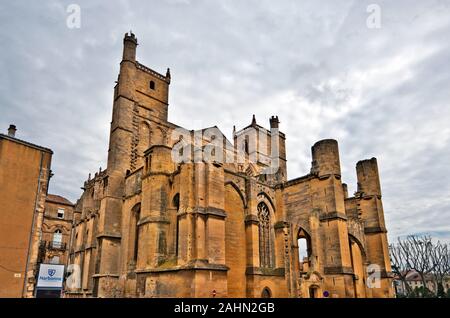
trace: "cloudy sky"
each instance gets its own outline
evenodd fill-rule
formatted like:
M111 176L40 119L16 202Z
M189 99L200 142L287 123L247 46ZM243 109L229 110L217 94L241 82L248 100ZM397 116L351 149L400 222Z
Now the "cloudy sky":
M331 138L339 140L343 178L352 194L356 189L355 163L361 159L378 157L386 220L391 240L399 235L429 233L440 239L450 240L450 40L450 0L409 1L323 1L199 0L133 1L1 1L0 6L0 126L4 133L11 122L18 127L17 137L53 149L53 173L50 190L75 201L88 174L106 166L109 126L111 118L113 87L118 73L124 33L132 29L139 41L137 57L140 62L160 72L170 66L172 75L169 120L190 129L216 125L230 137L234 123L239 128L249 124L254 113L259 123L267 127L270 115L279 115L282 130L287 135L288 169L289 179L309 173L310 166L310 147L316 140ZM67 8L72 2L80 6L81 28L69 28ZM381 11L379 25L376 14L369 5L375 3Z

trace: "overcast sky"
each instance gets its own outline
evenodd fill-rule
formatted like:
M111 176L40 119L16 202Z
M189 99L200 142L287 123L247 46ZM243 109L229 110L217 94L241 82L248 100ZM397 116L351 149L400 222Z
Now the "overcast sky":
M12 122L18 127L17 137L50 148L54 151L50 191L75 201L81 193L80 188L88 175L106 164L114 82L117 78L124 33L132 29L139 41L137 60L162 73L170 66L172 77L170 92L169 120L189 129L217 125L229 138L234 124L239 129L249 124L254 113L259 124L267 127L270 115L278 115L281 122L280 129L287 134L288 175L290 179L308 174L311 163L310 147L320 139L333 138L339 141L343 179L352 194L356 189L355 164L359 160L377 156L380 171L386 222L391 240L399 235L428 233L437 238L450 240L450 40L450 0L411 1L316 1L207 0L125 1L1 1L0 6L0 128L4 133ZM67 23L67 8L73 2L81 8L81 28L68 28ZM381 9L380 28L373 28L377 21L368 6L374 3Z

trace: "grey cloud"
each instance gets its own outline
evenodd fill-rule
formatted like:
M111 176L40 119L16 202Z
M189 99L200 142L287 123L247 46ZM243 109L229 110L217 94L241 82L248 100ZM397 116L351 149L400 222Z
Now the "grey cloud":
M450 46L446 39L450 30L450 5L448 1L377 1L382 10L382 29L366 28L367 6L374 1L200 1L178 0L156 1L76 1L81 7L82 29L68 29L65 24L67 5L75 1L38 1L4 2L0 4L0 40L3 44L0 56L0 128L5 129L13 122L18 126L18 137L52 148L55 152L53 163L54 175L50 190L75 200L88 173L106 165L113 85L118 73L123 34L130 29L139 37L138 60L162 73L169 66L172 72L169 119L189 129L218 125L229 137L234 123L238 128L250 123L252 113L260 123L267 126L269 116L276 114L280 117L282 130L287 134L288 166L289 178L309 173L311 144L322 138L337 138L340 144L343 177L352 191L356 190L355 164L358 160L375 156L379 161L387 226L391 237L413 233L435 232L438 237L450 237L450 185L448 180L450 152L450 89Z

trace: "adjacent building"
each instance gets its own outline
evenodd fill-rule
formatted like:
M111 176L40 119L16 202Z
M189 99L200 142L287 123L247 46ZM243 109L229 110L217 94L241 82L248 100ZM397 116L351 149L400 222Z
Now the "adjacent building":
M68 252L70 241L70 237L74 215L74 204L67 199L61 196L52 194L48 194L46 200L44 218L42 228L42 235L40 245L39 263L59 264L66 265L68 260Z
M0 134L0 297L32 297L34 293L35 279L38 268L39 245L43 222L47 192L51 171L52 150L16 138L16 127L12 124L8 130L8 134Z
M438 286L435 275L433 273L429 273L425 274L423 279L417 271L412 270L406 275L404 280L402 280L397 276L394 277L394 284L395 292L398 297L407 296L408 294L408 290L412 292L416 291L423 292L423 287L425 286L427 290L435 294L438 292ZM443 280L442 286L444 294L449 292L450 286L450 276L445 276ZM405 285L408 284L408 286Z

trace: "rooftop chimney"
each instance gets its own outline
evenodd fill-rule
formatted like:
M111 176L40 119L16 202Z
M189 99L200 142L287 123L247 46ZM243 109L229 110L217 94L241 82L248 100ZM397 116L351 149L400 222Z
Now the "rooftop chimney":
M11 124L8 129L8 136L13 137L15 137L16 130L17 130L15 125Z

